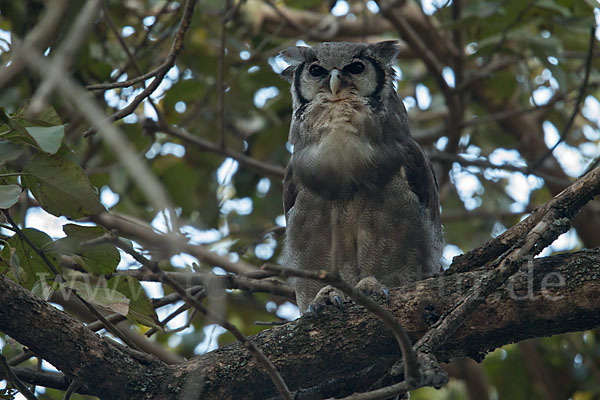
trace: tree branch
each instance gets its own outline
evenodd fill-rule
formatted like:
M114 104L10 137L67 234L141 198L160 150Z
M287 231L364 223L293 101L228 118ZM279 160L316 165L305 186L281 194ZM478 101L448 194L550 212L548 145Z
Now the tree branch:
M110 399L179 399L178 390L189 390L205 399L238 398L242 397L267 398L278 395L268 377L239 343L222 348L177 366L166 366L160 362L141 359L95 335L81 324L6 278L0 275L0 329L63 371L85 382L84 390ZM441 360L467 355L480 361L486 352L505 344L536 337L600 327L600 303L592 301L600 290L600 248L574 253L536 259L528 270L522 271L495 292L469 316L463 325L434 355ZM362 374L367 380L346 381L350 386L328 385L324 384L381 364L392 363L400 356L392 334L378 318L358 306L349 305L343 313L333 307L327 308L319 319L307 317L261 333L251 338L273 362L292 390L319 386L324 397L368 390L378 376ZM432 316L446 314L482 276L482 272L467 272L432 278L391 291L390 311L400 320L413 341L422 336L429 327Z

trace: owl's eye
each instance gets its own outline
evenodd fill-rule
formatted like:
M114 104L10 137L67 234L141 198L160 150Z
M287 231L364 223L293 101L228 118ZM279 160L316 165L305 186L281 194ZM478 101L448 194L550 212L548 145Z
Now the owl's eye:
M327 70L321 66L316 64L314 64L310 66L309 70L310 74L314 77L321 77L327 74Z
M358 61L356 61L346 66L344 69L345 70L353 74L359 74L363 72L365 68L365 66L362 62Z

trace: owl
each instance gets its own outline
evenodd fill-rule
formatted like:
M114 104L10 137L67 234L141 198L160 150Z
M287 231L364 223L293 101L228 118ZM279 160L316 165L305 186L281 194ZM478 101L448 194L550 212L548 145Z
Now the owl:
M283 201L287 226L283 260L287 266L308 270L335 269L346 282L368 294L388 297L388 287L395 287L432 275L440 270L442 235L437 184L430 162L410 134L406 110L393 85L394 73L392 65L399 49L396 40L371 44L351 43L323 43L313 47L290 47L280 54L289 65L281 75L291 83L293 113L288 139L294 149L285 173ZM297 278L294 282L299 311L317 313L326 303L342 306L343 294L316 281Z

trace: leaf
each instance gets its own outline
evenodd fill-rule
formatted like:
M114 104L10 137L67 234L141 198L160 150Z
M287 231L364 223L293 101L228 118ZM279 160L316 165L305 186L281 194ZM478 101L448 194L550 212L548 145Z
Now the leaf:
M17 203L22 190L20 186L12 184L8 185L0 185L0 209L7 209Z
M23 183L32 193L44 210L56 216L64 215L70 218L75 219L100 213L106 210L100 202L88 177L80 166L74 163L55 156L44 154L37 154L27 164L22 171L30 174L22 177Z
M3 260L11 260L12 267L20 267L26 275L22 278L19 278L19 282L27 289L31 289L35 283L40 279L45 279L53 274L40 256L30 246L16 234L7 240L7 244L0 253ZM52 238L45 233L32 228L26 228L21 230L38 249L43 249L47 246L52 243ZM46 254L55 267L59 269L59 265L51 255ZM11 251L11 248L15 248L14 255ZM18 261L14 260L16 255ZM17 266L13 262L18 262Z
M58 125L60 126L42 127L26 127L27 132L33 137L41 149L46 152L52 154L56 153L60 148L62 141L64 137L64 125Z
M8 162L17 158L22 152L22 148L14 143L4 140L0 140L0 166Z
M53 291L59 290L60 286L60 283L56 281L52 281L43 279L36 281L31 290L32 293L46 301L51 297Z
M505 14L505 11L502 7L501 2L485 1L487 2L479 2L469 3L465 8L462 14L461 18L471 18L484 19L490 16L498 14L498 13Z
M149 298L147 296L145 291L137 279L127 276L115 276L108 281L108 286L118 291L126 296L130 301L129 313L127 314L127 318L140 324L162 330L161 324Z
M9 140L17 144L28 144L32 146L37 147L37 143L33 137L29 133L23 125L19 122L17 122L18 118L11 118L0 109L0 116L5 125L2 125L2 137L7 140Z
M109 243L105 243L89 246L81 246L81 243L100 237L109 232L105 229L97 226L83 226L72 224L67 224L63 226L63 230L68 236L57 240L48 248L53 253L71 257L76 263L90 273L97 275L104 275L114 272L121 259L120 254L116 247Z
M42 111L38 113L33 117L25 117L28 121L36 125L47 126L52 126L63 125L60 117L56 111L52 106L48 105ZM17 114L22 117L25 113L30 104L28 103Z
M538 0L534 3L537 7L545 9L549 11L555 12L555 13L565 17L570 17L572 14L568 8L561 5L554 0Z
M128 314L130 300L123 294L116 290L97 285L91 285L85 282L82 282L73 280L62 284L66 287L76 290L81 297L88 302L113 311L125 316Z

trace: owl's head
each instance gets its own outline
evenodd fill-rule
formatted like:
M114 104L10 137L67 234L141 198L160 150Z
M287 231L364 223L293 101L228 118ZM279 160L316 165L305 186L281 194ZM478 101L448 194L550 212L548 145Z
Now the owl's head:
M291 65L282 72L282 76L292 84L292 91L295 108L311 101L320 93L330 93L334 98L349 93L368 99L370 104L376 107L380 105L383 98L390 93L394 93L392 83L394 72L392 68L392 63L398 52L398 46L397 41L385 41L371 44L339 42L326 42L313 47L290 47L279 54Z

